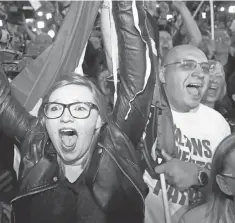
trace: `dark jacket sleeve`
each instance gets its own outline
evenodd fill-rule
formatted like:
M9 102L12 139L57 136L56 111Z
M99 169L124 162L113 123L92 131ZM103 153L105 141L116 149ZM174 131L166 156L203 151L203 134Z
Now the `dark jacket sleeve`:
M128 136L135 146L138 144L142 135L147 122L153 94L157 70L157 57L153 52L153 41L150 37L150 32L149 28L151 28L148 22L147 14L144 9L143 2L136 1L136 7L133 8L132 1L113 1L113 13L118 37L119 57L120 85L117 99L113 114L117 124ZM138 19L138 24L134 24L134 17ZM147 79L146 86L144 86L145 82L145 78Z
M27 132L30 128L30 122L31 118L30 114L26 111L14 97L11 93L10 85L4 72L1 69L0 74L0 129L3 131L8 135L12 137L16 137L19 141L23 140Z

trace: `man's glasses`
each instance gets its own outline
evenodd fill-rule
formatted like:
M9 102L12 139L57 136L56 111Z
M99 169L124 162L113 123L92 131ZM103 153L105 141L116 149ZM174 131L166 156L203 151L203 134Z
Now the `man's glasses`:
M205 74L209 74L210 70L210 64L206 62L200 63L197 62L193 60L184 60L180 61L164 65L164 67L171 65L178 64L179 64L181 69L191 71L195 70L198 64L199 64Z
M63 115L65 108L69 108L68 109L72 117L79 119L84 119L90 116L91 109L95 109L98 110L97 104L96 106L95 104L88 102L78 102L69 104L65 104L53 102L50 102L48 103L43 104L44 112L45 116L49 119L55 119L59 118Z

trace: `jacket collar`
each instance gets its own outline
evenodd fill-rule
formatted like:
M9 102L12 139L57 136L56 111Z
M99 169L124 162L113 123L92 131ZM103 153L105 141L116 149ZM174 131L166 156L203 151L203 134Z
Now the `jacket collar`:
M60 168L57 161L57 154L51 142L47 141L46 145L44 147L44 153L39 160L40 161L35 162L34 156L27 157L27 156L23 157L22 162L20 169L21 173L19 180L17 193L18 195L13 201L25 196L34 194L53 188L57 186L59 180Z

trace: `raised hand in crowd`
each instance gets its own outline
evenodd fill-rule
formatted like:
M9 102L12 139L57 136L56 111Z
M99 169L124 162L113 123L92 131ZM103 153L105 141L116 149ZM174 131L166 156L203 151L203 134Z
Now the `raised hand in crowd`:
M177 11L181 14L183 21L184 26L183 26L185 31L189 38L188 39L188 43L192 45L197 46L201 43L202 39L202 36L200 31L196 22L192 16L191 13L185 3L186 2L180 1L173 1L172 4L173 7L177 9Z

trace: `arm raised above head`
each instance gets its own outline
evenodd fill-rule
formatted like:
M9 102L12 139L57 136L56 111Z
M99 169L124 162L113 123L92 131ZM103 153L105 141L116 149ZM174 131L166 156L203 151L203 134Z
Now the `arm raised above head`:
M199 46L202 40L202 36L198 26L196 22L190 12L185 3L186 2L180 1L173 1L173 4L175 7L179 12L182 16L183 20L186 30L187 33L189 37L189 41L188 43L195 46Z
M30 128L30 120L32 119L30 115L25 109L14 97L11 93L11 91L9 83L5 74L1 69L0 72L0 129L10 136L15 137L20 141L24 140L25 136L27 132Z
M135 145L137 145L143 133L147 121L152 100L157 70L157 59L155 45L153 39L150 34L153 33L153 28L149 22L147 12L145 11L143 2L137 1L113 1L113 14L117 32L118 42L120 81L120 86L118 92L118 96L114 110L114 117L118 125L128 136Z

